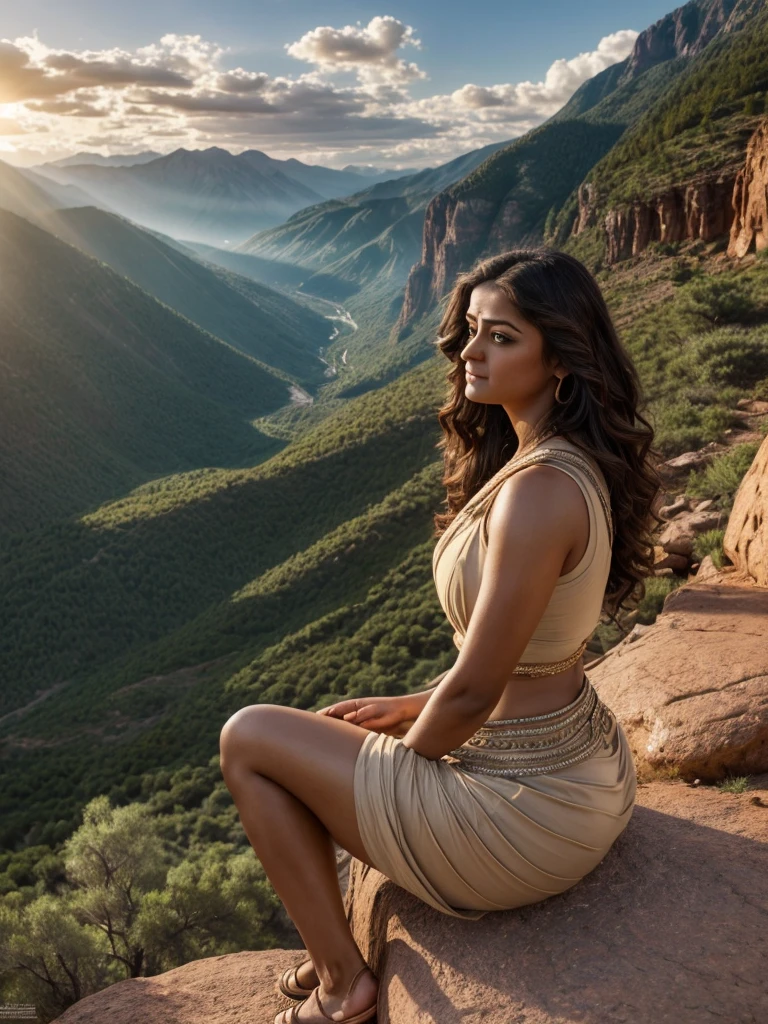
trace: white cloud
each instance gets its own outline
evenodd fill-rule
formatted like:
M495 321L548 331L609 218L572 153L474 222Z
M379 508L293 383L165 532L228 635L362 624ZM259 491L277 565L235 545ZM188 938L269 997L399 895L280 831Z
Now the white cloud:
M359 80L366 84L402 85L417 79L427 78L415 63L409 63L396 54L402 46L410 45L420 49L422 43L415 37L413 28L390 16L375 16L364 28L359 21L356 26L348 25L340 29L325 26L316 28L306 33L297 41L284 47L289 55L329 70L353 70L357 72Z
M525 81L514 84L503 84L486 87L467 84L451 93L451 101L469 109L482 111L503 109L507 114L526 116L534 112L546 117L554 113L568 101L580 85L608 67L624 59L631 51L639 33L633 30L623 30L601 38L595 50L582 53L571 59L557 59L549 68L543 81L535 82Z
M409 86L427 77L419 67L401 57L404 47L422 48L413 27L389 15L341 28L316 27L285 47L288 54L313 66L298 76L271 76L256 69L221 67L227 49L196 35L165 34L156 42L129 51L117 47L98 51L50 48L35 35L0 40L0 118L5 118L6 152L14 149L13 136L23 135L27 153L49 159L92 146L127 152L143 150L147 136L169 137L168 152L179 144L198 148L216 144L230 149L263 148L277 157L293 156L336 165L367 162L392 166L434 166L471 149L524 134L560 109L583 82L629 54L638 33L627 29L603 37L594 50L554 61L542 80L481 86L468 82L450 93L413 99ZM334 76L351 74L354 78L341 85Z

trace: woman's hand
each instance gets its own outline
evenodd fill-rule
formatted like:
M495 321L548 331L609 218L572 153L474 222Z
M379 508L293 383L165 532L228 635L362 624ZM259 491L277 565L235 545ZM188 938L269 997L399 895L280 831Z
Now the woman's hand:
M418 716L419 710L411 695L400 695L388 697L366 697L346 699L318 710L316 713L342 719L372 731L400 737L404 735Z

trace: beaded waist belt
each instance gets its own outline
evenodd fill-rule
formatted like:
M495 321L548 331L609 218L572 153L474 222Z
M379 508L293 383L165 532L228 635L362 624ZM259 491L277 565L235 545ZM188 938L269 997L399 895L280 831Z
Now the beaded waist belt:
M582 689L574 701L565 707L546 714L503 720L488 720L493 723L481 726L464 744L450 751L446 757L457 759L456 768L464 771L513 777L523 775L544 774L585 760L604 744L614 720L611 710L601 702L589 679L585 675Z

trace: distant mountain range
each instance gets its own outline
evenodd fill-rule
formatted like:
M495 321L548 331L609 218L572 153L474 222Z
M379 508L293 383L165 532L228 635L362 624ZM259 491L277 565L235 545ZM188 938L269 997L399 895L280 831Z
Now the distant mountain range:
M77 165L116 166L133 166L137 164L147 163L164 155L154 151L146 151L136 154L114 154L107 156L85 151L81 151L73 155L36 166L41 167L51 166L56 167L65 167Z
M439 166L370 185L348 197L306 207L279 226L259 233L233 248L235 252L302 266L311 272L303 283L306 290L340 300L374 280L384 278L392 285L403 284L413 263L419 258L424 209L435 194L468 174L494 153L511 144L505 140L474 150Z
M247 150L237 155L217 146L202 150L178 149L163 157L149 153L128 157L94 158L94 154L82 154L20 170L34 180L43 177L71 190L69 205L98 205L173 236L224 247L232 247L265 227L276 225L303 207L356 192L375 181L402 176L408 172L359 173L305 164L295 159L277 160L258 150Z

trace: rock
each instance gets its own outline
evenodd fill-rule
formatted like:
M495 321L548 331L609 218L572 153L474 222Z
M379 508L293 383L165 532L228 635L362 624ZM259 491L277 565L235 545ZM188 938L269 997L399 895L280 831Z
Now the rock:
M699 469L703 465L710 461L713 456L723 449L723 446L717 446L715 443L711 442L702 448L697 450L685 452L664 462L659 468L663 467L678 470L682 470L689 472L694 469Z
M734 0L718 0L708 4L699 16L693 17L687 5L680 6L666 14L640 33L637 37L621 78L622 82L637 76L658 63L682 56L691 57L701 52L718 33L735 31L742 23L733 17Z
M723 542L724 551L734 565L761 587L768 587L768 543L766 539L766 528L768 524L768 436L766 436L741 482L735 496Z
M680 512L684 511L688 511L688 500L685 495L681 495L670 504L661 506L658 510L659 516L667 520L671 519Z
M714 503L714 499L705 499L700 501L694 506L693 511L698 512L702 512L707 510L713 507Z
M726 252L728 256L742 258L753 246L756 252L768 247L768 117L759 123L749 140L743 168L738 171L734 185L732 203L735 214L730 230L729 241Z
M609 265L638 254L652 241L664 243L698 239L710 241L729 232L734 216L732 201L736 176L726 168L713 177L703 177L678 187L673 187L647 200L637 199L628 207L607 210L603 219L606 247L606 261Z
M693 545L697 535L706 531L724 526L725 516L723 510L713 509L700 512L680 513L671 521L667 525L659 536L657 542L668 554L682 555L689 560L693 555Z
M674 573L682 573L687 571L689 563L686 556L674 553L669 553L659 546L655 546L654 571L658 576L660 570L665 569L669 569Z
M768 1020L768 975L764 937L768 923L768 809L749 802L751 796L658 781L640 786L631 821L598 867L567 892L517 910L490 913L475 923L446 918L356 859L352 859L348 917L361 950L381 982L377 1024L559 1024L578 1021L590 1024L697 1024L718 1019L733 1024Z
M628 736L637 765L657 771L674 769L685 779L720 780L727 772L754 773L768 770L768 589L723 582L728 574L719 573L713 582L686 584L669 593L653 626L630 644L627 637L607 653L596 667L589 666L590 679L601 697L619 718Z
M295 1002L277 991L277 980L283 971L306 956L305 950L278 950L245 951L191 961L179 967L152 977L123 980L80 1000L57 1018L53 1024L272 1024L279 1009Z
M353 857L346 900L347 915L361 951L381 982L376 1024L573 1024L699 1024L715 1018L731 1024L768 1021L768 978L765 937L768 916L768 776L744 793L733 794L671 781L639 784L633 817L599 866L565 893L516 910L489 913L479 921L463 921L440 914ZM275 991L280 973L306 956L304 949L239 952L197 960L154 977L124 980L79 1001L56 1019L57 1024L271 1024L278 1010L294 1002Z
M710 555L706 555L702 560L694 577L695 581L700 583L704 582L715 581L721 571L715 565Z
M393 330L398 337L406 326L433 306L451 285L458 272L464 268L468 253L475 254L485 240L498 212L498 204L479 197L460 198L448 191L436 194L430 201L425 212L421 261L412 267L406 286L403 304L398 320Z

